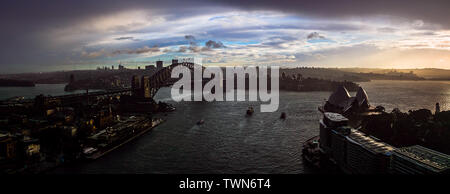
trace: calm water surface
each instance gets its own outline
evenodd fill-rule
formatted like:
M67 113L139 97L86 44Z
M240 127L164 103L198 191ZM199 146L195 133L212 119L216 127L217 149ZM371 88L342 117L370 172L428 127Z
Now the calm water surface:
M165 116L160 115L167 121L152 131L96 161L58 168L52 173L313 173L317 172L303 165L301 157L301 146L304 141L318 134L318 121L320 117L317 108L329 96L331 92L307 92L303 93L289 92L280 92L280 106L278 111L273 113L259 113L259 102L184 102L176 103L170 100L170 88L162 88L156 97L158 100L167 101L174 104L178 110ZM389 111L397 106L403 111L421 108L434 109L435 102L440 102L442 111L450 109L450 82L426 81L374 81L361 84L368 94L370 101L373 105L382 105ZM255 113L252 117L245 117L245 111L250 104L256 108ZM287 119L283 121L279 119L281 112L287 112ZM201 119L205 121L204 125L197 126L196 122Z
M67 92L63 90L66 84L36 84L36 86L34 87L0 87L0 100L2 100L13 97L18 96L22 96L26 98L33 98L40 94L49 95L63 95L87 92L84 90L79 90ZM88 90L91 91L100 91L98 90Z

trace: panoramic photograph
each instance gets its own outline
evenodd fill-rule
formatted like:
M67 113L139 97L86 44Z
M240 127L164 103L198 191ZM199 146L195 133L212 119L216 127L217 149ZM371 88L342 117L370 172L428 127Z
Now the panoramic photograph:
M169 184L179 189L206 191L231 188L268 190L276 185L274 174L316 175L320 177L330 175L442 175L450 172L450 2L442 0L423 1L417 0L378 1L344 0L303 1L299 0L248 0L244 1L224 0L207 1L155 0L39 1L5 0L0 9L0 174L7 177L15 175L158 174L179 175ZM199 175L201 179L194 180L188 175Z

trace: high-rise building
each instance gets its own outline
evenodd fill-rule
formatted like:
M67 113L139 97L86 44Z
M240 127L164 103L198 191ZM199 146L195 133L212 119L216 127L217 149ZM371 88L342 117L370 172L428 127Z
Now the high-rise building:
M345 126L347 125L348 119L343 116L340 114L336 113L326 112L324 115L323 119L320 120L320 140L321 138L320 145L320 149L324 152L329 154L331 150L331 137L332 129L340 127Z
M156 61L157 70L159 70L163 68L163 61Z
M145 98L149 98L153 97L151 95L150 80L150 77L148 76L142 76L141 83L141 92L143 97Z
M131 82L131 86L133 91L133 94L136 95L139 93L140 89L140 81L138 76L137 75L133 75L132 78Z
M177 64L178 64L178 59L172 59L172 65Z
M73 74L70 74L70 78L69 83L70 84L74 83L75 79Z

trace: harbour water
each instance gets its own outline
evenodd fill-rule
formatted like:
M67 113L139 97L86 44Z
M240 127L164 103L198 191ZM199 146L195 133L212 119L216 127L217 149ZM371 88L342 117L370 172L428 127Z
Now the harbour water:
M59 95L63 95L87 92L84 90L79 90L67 92L63 90L66 84L36 84L35 87L0 87L0 100L3 100L9 98L18 96L28 98L33 98L38 95L42 94L47 95L52 95L54 96ZM91 91L100 91L98 90L88 90Z
M280 106L277 112L269 113L259 113L259 102L183 102L175 103L170 99L170 88L163 88L158 93L155 99L171 103L178 109L166 115L159 115L167 121L148 133L98 160L86 163L65 166L55 169L52 173L314 173L318 172L303 164L301 154L301 146L303 142L319 133L318 121L321 116L317 110L318 106L328 98L331 92L280 92ZM436 102L441 103L441 110L450 110L450 81L373 81L359 84L367 91L371 104L376 105L383 105L388 112L397 107L404 111L412 109L426 108L433 110ZM245 117L245 112L248 106L255 106L255 113L250 117ZM287 112L287 120L279 119L281 112ZM204 119L204 124L200 125L196 124L199 119Z

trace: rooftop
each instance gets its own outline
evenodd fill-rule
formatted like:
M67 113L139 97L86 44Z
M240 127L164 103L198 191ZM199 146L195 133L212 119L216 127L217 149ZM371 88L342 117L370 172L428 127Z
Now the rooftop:
M337 88L336 91L331 94L328 100L328 102L334 105L341 106L345 105L347 100L351 99L350 98L350 95L348 91L344 86L341 86Z
M441 171L441 170L445 170L450 168L450 156L430 149L424 147L419 145L414 145L414 146L399 148L394 152L408 158L426 165L427 166L434 168Z
M348 119L342 115L338 113L329 112L325 112L324 115L325 118L333 122L343 122L348 121Z
M350 140L373 152L381 154L390 154L395 148L387 144L367 135L357 130L352 130L348 137Z

